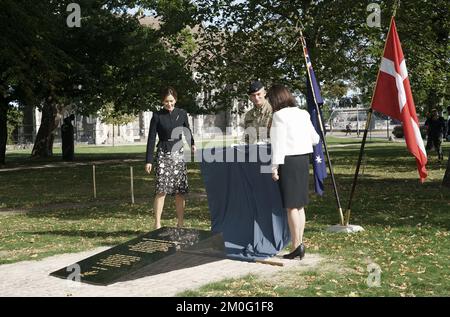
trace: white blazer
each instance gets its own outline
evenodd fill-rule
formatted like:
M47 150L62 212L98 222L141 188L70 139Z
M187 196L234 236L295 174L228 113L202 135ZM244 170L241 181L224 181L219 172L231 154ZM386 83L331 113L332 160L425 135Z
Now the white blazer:
M272 148L272 169L278 168L278 164L284 164L285 156L290 155L295 155L311 153L313 152L313 145L319 144L320 138L311 122L309 113L307 111L294 107L286 107L274 113L270 133Z

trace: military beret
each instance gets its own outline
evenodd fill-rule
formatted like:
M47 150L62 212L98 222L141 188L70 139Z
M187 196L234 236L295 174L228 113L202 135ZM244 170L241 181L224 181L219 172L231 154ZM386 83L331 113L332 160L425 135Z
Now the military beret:
M251 94L256 92L265 87L264 86L260 81L253 81L249 86L248 90L248 94Z

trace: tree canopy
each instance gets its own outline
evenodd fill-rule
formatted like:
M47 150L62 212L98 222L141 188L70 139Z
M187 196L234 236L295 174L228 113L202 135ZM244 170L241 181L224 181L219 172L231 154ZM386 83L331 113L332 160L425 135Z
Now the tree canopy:
M224 86L232 84L234 88L229 90L229 94L244 95L247 82L258 77L267 83L278 82L285 83L297 90L305 90L305 68L303 54L299 38L299 29L303 30L315 72L326 93L338 92L336 84L343 81L362 92L361 98L366 105L369 103L376 78L393 8L394 1L378 1L381 11L381 27L368 27L367 18L371 11L366 10L368 3L348 0L328 1L281 0L243 1L199 0L197 17L204 29L201 46L204 52L199 64L203 78L203 84ZM397 11L397 26L407 62L415 99L419 107L431 102L435 104L449 102L447 83L449 68L448 47L449 13L449 2L444 0L432 1L403 1Z
M395 1L377 1L381 9L381 27L368 27L367 18L370 13L365 2L345 0L258 0L236 1L212 0L79 0L81 11L81 27L67 27L67 21L69 0L53 1L3 0L0 5L1 46L0 51L0 162L4 162L7 113L13 100L24 108L36 106L43 111L42 133L38 134L36 144L43 140L33 153L43 156L51 155L52 135L59 118L67 107L81 114L94 114L107 104L117 116L136 113L141 110L153 110L159 103L157 95L161 87L169 84L177 87L180 95L179 104L194 113L199 110L195 98L200 86L206 91L214 91L215 102L207 111L215 112L232 106L230 98L246 98L246 87L249 81L258 78L267 84L277 82L287 84L297 91L304 91L306 75L302 48L299 39L301 29L306 39L312 63L323 90L324 95L335 102L350 89L361 92L360 99L366 107L370 101ZM397 27L405 55L413 93L420 114L434 107L447 105L449 98L448 84L449 64L449 2L444 0L428 1L411 0L402 1L396 16ZM140 13L146 11L159 22L156 28L143 27L139 22ZM129 13L131 8L139 8L135 15Z
M0 80L1 112L1 127L6 129L6 116L11 100L27 107L37 107L43 111L43 118L33 151L33 155L50 156L53 143L52 134L64 110L69 106L71 110L83 114L94 114L106 104L113 105L117 115L136 113L141 110L153 110L158 105L157 98L161 87L169 84L176 86L183 96L195 95L196 87L184 57L175 49L185 37L179 35L192 19L192 5L187 1L77 1L81 9L81 27L68 27L67 22L69 1L45 1L7 0L2 2L0 9L2 28L0 58L2 73ZM130 15L127 10L137 5L150 11L161 21L158 29L141 26L137 15ZM180 104L194 108L193 98L180 98ZM0 147L4 163L4 143Z

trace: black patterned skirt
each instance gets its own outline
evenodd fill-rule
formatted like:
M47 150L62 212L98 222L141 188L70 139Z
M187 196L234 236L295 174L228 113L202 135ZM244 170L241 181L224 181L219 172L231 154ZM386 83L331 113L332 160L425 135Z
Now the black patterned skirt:
M163 193L172 195L188 193L187 171L184 156L183 149L174 152L168 151L164 151L158 147L156 157L156 166L155 170L156 176L156 180L155 193L158 194Z

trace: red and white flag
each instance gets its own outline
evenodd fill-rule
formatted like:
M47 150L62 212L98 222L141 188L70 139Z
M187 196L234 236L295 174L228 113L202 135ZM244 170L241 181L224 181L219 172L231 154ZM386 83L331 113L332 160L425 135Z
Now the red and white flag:
M416 159L420 180L423 183L427 175L426 167L427 160L427 156L420 130L410 86L406 65L394 19L392 16L390 31L387 40L381 64L375 89L375 93L372 102L372 109L385 114L402 122L403 126L404 135L409 152L413 154Z

